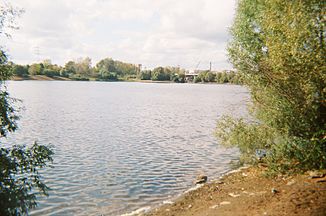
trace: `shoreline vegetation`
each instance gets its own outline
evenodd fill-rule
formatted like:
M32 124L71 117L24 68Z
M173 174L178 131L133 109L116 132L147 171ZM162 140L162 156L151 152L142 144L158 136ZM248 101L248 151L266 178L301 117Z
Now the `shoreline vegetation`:
M45 75L32 75L22 76L12 75L9 80L12 81L88 81L93 82L91 81L104 82L130 82L149 83L182 83L209 84L226 84L241 85L241 84L237 82L237 83L229 82L227 81L222 83L211 81L213 82L195 82L191 81L185 82L163 81L148 80L136 79L138 78L133 79L129 79L111 80L98 80L94 79L82 80L78 80L67 78L68 77L54 76L50 77Z
M150 82L168 82L183 83L187 82L194 83L224 83L241 84L241 78L238 73L226 70L222 71L200 70L188 71L179 67L157 67L153 69L148 69L142 70L141 64L136 65L136 64L127 63L107 58L101 60L94 66L91 65L91 59L87 57L85 58L81 58L75 61L69 61L63 66L52 64L50 60L45 60L39 63L34 63L30 65L21 65L10 62L7 65L14 80L65 80L88 81L127 81Z

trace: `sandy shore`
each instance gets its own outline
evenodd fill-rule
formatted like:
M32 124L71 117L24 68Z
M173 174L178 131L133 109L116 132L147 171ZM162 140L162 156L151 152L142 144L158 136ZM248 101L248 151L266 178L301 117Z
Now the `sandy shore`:
M308 173L290 176L279 176L275 178L268 178L264 176L264 168L253 168L251 167L225 176L218 180L206 184L198 189L185 194L177 199L174 203L166 204L155 209L148 213L139 215L154 216L213 216L220 215L225 216L250 215L285 215L322 216L326 216L326 172L322 172L321 176L312 178L312 174Z

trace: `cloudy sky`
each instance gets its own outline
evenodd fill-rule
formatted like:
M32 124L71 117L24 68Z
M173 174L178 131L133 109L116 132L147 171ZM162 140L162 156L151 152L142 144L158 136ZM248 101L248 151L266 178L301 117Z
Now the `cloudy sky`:
M11 60L17 63L25 64L40 61L44 59L51 59L53 63L62 65L69 60L74 60L80 57L89 56L94 64L101 59L108 57L118 60L138 64L143 64L144 67L151 68L158 66L179 66L189 69L194 69L200 63L198 68L207 69L211 60L213 69L229 69L233 67L227 62L225 47L230 37L228 31L233 19L235 6L235 0L87 0L83 1L77 0L10 0L11 4L24 9L25 13L16 21L20 29L13 32L11 39L1 38L10 55Z

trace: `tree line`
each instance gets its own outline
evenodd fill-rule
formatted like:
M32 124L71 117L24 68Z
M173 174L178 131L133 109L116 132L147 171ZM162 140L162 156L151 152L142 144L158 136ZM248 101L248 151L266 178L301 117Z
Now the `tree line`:
M80 58L75 61L69 61L63 66L51 63L51 60L47 59L42 62L29 65L22 65L9 62L8 65L10 66L12 75L19 76L25 78L35 75L44 75L50 77L65 77L74 80L79 80L86 81L90 80L103 81L113 81L136 80L168 81L179 83L192 82L197 83L201 82L204 83L208 82L221 84L226 83L241 84L241 79L237 72L231 71L227 72L222 70L222 72L205 70L192 77L186 76L186 70L179 67L170 67L172 66L163 67L159 66L151 70L141 70L139 65L118 61L111 58L105 58L101 60L93 67L90 57L85 58Z

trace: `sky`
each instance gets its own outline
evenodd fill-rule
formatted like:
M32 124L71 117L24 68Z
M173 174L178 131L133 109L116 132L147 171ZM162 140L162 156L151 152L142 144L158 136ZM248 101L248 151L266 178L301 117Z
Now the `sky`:
M209 69L209 62L212 62L212 69L217 70L229 69L233 68L228 62L226 52L227 41L230 40L229 30L235 13L235 0L83 0L10 0L10 4L26 11L16 19L19 30L10 31L12 38L1 38L11 60L19 64L29 64L47 59L51 59L54 64L64 65L67 61L86 57L90 57L94 66L100 60L107 57L126 62L143 65L143 68L153 68L159 66L179 66L190 70L195 69Z

